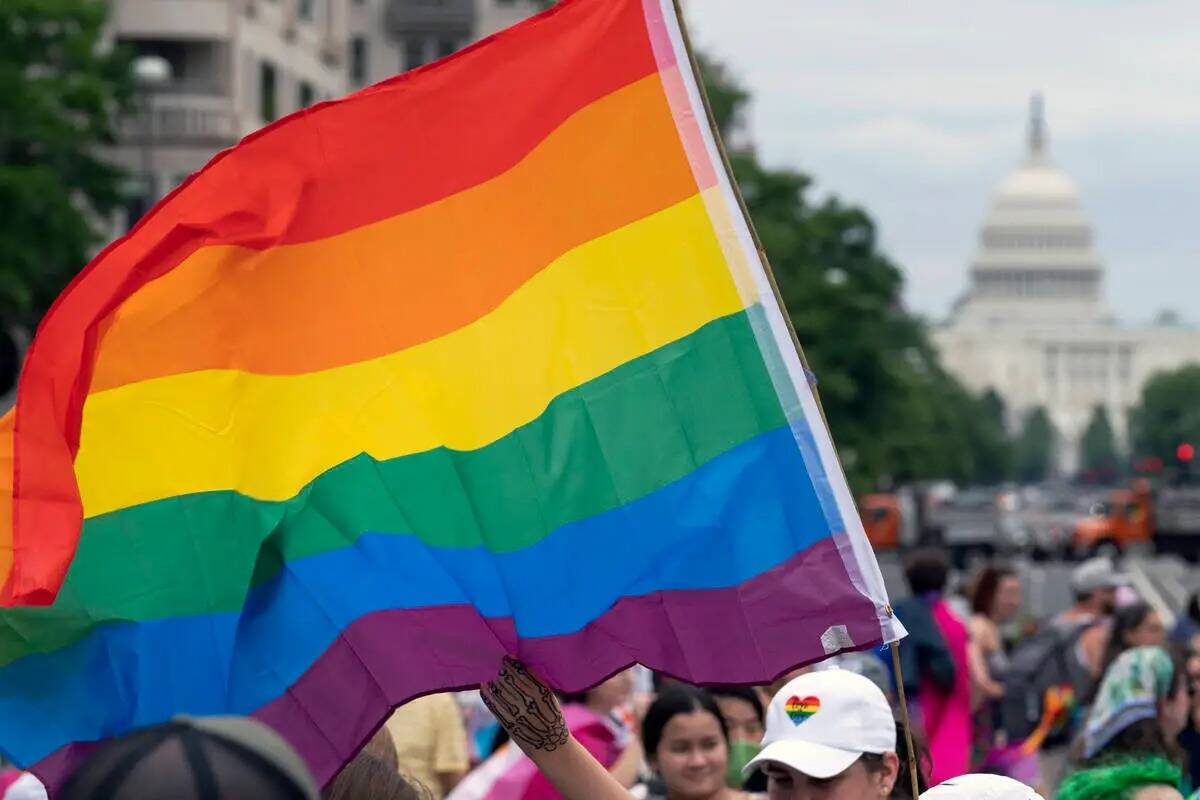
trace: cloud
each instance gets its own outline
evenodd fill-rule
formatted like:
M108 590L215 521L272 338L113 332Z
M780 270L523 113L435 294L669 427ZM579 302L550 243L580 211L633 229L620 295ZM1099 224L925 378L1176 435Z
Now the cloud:
M765 161L810 170L823 188L866 206L879 221L885 245L909 273L910 305L940 316L962 289L976 231L993 186L1021 160L1027 102L1032 90L1046 93L1053 156L1076 180L1096 226L1114 305L1129 318L1146 318L1174 297L1200 295L1200 227L1194 223L1200 207L1200 58L1196 57L1195 31L1200 27L1200 3L1189 0L913 0L904 4L881 0L688 0L686 11L699 45L727 62L753 93L750 128Z
M895 158L915 161L924 169L952 171L987 162L999 152L1011 151L1013 146L1013 131L1001 127L970 131L956 130L919 117L899 115L885 115L823 130L815 134L826 148L859 154L885 154Z

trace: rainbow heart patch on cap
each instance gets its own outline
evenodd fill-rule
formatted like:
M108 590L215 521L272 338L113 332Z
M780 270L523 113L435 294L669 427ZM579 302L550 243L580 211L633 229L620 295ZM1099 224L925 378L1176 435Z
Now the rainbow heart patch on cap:
M795 725L799 725L816 713L820 708L820 699L815 696L808 696L803 698L794 695L785 702L785 711Z

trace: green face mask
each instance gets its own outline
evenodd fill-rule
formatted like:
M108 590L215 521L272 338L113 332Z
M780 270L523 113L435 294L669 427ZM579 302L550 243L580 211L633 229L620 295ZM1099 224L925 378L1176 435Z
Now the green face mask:
M728 766L726 778L727 785L732 788L740 788L745 780L742 771L747 764L761 752L761 745L755 742L743 741L732 741L728 747Z

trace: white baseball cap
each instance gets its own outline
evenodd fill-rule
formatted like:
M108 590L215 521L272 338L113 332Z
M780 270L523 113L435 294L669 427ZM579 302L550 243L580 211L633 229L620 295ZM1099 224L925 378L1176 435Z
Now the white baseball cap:
M950 779L928 790L920 795L920 800L1044 800L1042 796L1026 785L1007 777L988 774L969 774Z
M3 800L47 800L48 794L46 789L36 776L31 773L25 772L11 784L3 794Z
M832 669L802 675L789 682L772 700L766 715L766 730L761 753L746 766L747 773L768 763L777 763L814 778L825 779L842 773L865 753L881 754L896 751L896 730L892 710L883 692L868 678L846 670Z

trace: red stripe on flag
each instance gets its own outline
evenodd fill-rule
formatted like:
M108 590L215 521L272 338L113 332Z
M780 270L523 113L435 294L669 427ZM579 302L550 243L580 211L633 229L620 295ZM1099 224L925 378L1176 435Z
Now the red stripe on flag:
M436 63L345 98L284 118L221 154L203 170L157 205L133 231L101 252L51 306L28 353L19 388L15 428L13 492L13 566L0 593L0 605L51 603L73 556L83 515L73 470L83 403L90 381L94 350L107 316L131 293L172 268L202 245L220 243L257 247L314 239L394 215L471 186L510 167L573 112L592 101L657 70L640 0L565 0L551 10Z

